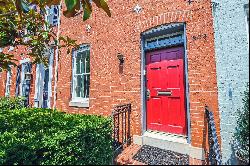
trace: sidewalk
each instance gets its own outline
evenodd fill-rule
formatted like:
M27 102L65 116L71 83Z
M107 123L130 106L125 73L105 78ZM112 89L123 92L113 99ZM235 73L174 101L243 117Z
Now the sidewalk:
M140 145L132 144L131 145L125 148L122 153L117 156L116 161L118 165L148 165L146 164L133 159L133 156L138 152L141 147Z

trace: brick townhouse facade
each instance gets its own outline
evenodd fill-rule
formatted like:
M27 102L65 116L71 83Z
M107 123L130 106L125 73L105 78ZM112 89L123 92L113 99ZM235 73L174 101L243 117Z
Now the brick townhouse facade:
M22 67L18 73L16 68L12 68L10 72L0 72L0 96L7 94L11 96L20 95L25 95L24 90L16 91L25 84L23 73L31 71L31 81L28 93L30 106L55 108L69 113L92 114L110 116L115 105L131 103L132 107L131 120L131 130L134 142L140 144L146 141L145 136L150 131L158 131L174 135L181 135L181 141L174 141L168 149L182 153L189 154L192 159L204 160L207 148L205 116L205 106L209 106L214 113L217 132L220 141L220 123L218 105L218 95L216 69L213 22L211 4L210 0L187 1L183 0L148 0L140 1L134 0L128 1L108 0L112 15L110 18L102 11L96 8L89 20L83 22L81 15L69 19L59 14L60 19L59 30L60 35L67 35L75 40L82 46L68 55L66 49L57 50L51 48L50 65L47 69L42 65L28 65L29 59L24 56L20 60ZM18 55L18 50L14 50ZM17 78L21 79L17 83Z

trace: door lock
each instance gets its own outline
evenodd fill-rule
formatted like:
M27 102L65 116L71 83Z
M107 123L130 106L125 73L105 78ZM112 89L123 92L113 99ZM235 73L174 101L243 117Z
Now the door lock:
M147 99L151 98L150 97L150 91L151 90L147 89Z

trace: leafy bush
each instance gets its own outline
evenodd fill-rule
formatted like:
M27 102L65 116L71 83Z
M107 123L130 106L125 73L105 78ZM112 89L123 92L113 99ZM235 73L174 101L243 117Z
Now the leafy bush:
M244 96L243 101L244 105L242 110L238 110L238 118L237 123L236 132L234 136L236 144L236 154L238 157L238 158L244 162L249 163L249 91L248 89L244 92Z
M10 110L4 110L0 111L0 165L24 164L55 165L87 165L91 164L104 165L110 164L112 159L112 134L111 119L99 116L90 115L68 114L47 109L27 109Z
M10 110L14 109L18 109L26 107L25 106L25 98L21 97L12 98L6 97L0 97L0 110L5 110L10 109Z

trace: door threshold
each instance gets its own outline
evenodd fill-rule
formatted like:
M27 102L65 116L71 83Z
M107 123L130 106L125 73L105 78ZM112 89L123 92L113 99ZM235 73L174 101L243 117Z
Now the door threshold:
M169 136L178 137L181 138L186 139L189 138L185 135L177 134L166 132L159 131L155 130L148 130L144 133L160 134L158 135Z
M188 144L187 137L187 136L180 135L169 133L157 131L147 130L149 131L146 131L143 135L143 137L145 137L161 140L171 142L179 143L184 144Z

